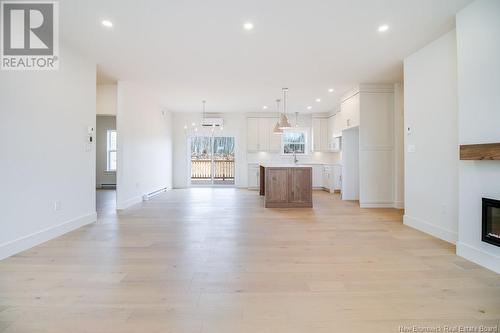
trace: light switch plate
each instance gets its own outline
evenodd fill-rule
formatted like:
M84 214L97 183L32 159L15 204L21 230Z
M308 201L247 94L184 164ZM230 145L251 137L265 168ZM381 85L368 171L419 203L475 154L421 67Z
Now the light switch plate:
M410 153L415 153L416 151L416 146L414 145L408 145L407 148L407 152Z

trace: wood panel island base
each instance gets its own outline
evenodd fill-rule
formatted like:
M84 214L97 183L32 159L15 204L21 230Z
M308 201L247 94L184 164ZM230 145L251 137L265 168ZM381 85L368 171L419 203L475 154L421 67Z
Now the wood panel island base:
M295 207L302 208L313 208L312 195L312 167L300 165L260 165L260 195L265 196L265 208L291 208Z

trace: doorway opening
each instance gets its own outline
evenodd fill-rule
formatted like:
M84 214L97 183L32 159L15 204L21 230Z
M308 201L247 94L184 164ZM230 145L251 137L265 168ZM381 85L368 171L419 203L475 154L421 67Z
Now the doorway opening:
M193 185L235 185L235 146L234 137L210 136L196 136L190 138L190 183Z
M116 116L112 115L97 115L96 120L96 205L96 209L99 215L104 215L114 213L116 206L116 180L117 160L116 156L117 152L117 143Z

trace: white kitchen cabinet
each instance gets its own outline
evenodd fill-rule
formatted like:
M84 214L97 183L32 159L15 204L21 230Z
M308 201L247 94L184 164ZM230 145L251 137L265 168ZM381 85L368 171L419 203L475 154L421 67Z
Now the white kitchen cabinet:
M360 105L359 101L360 97L358 93L344 100L341 104L342 122L342 129L347 129L359 126L360 122Z
M248 118L247 121L247 150L253 152L259 151L260 146L259 141L259 118Z
M341 190L341 181L342 167L339 165L324 165L323 168L323 188L331 193Z
M328 147L330 151L331 147L332 138L334 137L334 120L335 120L334 116L330 116L328 119L328 131L327 129L328 135Z
M312 165L312 171L313 181L312 179L313 184L313 188L322 188L323 186L323 165L317 164L319 165Z
M252 164L248 166L248 188L251 189L255 189L259 188L260 184L260 169L259 165L256 165Z
M334 137L338 137L342 136L342 132L344 128L343 112L342 111L338 111L333 117L333 135Z
M313 142L312 149L314 151L329 151L329 142L328 137L329 133L328 126L328 118L313 118L312 121Z
M267 118L258 118L258 133L259 147L259 151L269 151L270 139L269 123Z
M312 151L319 151L320 149L321 135L321 119L319 118L313 118L312 121Z
M333 192L332 189L332 171L330 166L324 166L323 169L323 187L326 191Z
M269 146L269 151L272 152L280 152L281 148L281 135L275 134L273 133L274 127L278 120L278 118L268 118L268 127L270 135Z
M248 117L247 120L247 150L250 152L279 152L281 145L281 136L273 134L273 130L274 126L278 119L276 118L268 118Z
M333 152L340 152L341 150L341 137L332 137L330 140L329 146L329 150Z
M320 125L320 134L321 132L320 139L320 147L321 151L330 151L329 147L328 132L328 118L321 118Z
M332 166L331 167L331 188L331 192L336 191L340 191L342 187L342 166L340 165L334 165Z
M339 111L338 113L328 118L327 129L328 136L327 141L328 151L335 152L339 152L341 149L341 140L342 130L337 128L337 124L338 116L340 113Z

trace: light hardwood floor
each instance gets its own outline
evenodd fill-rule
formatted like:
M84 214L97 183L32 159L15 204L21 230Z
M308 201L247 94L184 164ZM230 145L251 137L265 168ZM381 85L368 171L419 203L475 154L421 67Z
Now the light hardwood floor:
M402 211L387 209L360 209L356 203L341 201L338 196L320 192L314 192L315 209L265 209L257 192L227 188L214 189L173 190L116 215L106 210L101 212L98 223L86 227L0 262L0 332L32 333L119 332L201 332L205 333L288 332L326 333L335 332L401 332L400 326L478 325L495 326L500 322L500 276L456 256L454 246L402 225Z

